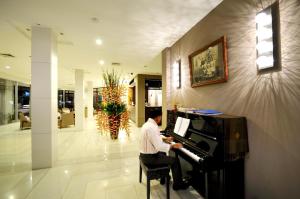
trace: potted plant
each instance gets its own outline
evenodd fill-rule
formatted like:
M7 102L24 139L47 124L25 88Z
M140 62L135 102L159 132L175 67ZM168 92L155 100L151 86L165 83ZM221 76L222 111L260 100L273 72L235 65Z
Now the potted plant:
M119 74L113 70L110 72L103 72L103 78L105 87L102 90L102 101L100 105L101 109L98 113L98 126L101 131L109 131L112 140L118 139L119 130L124 129L129 134L129 114L125 103L120 99L124 96L126 88L121 84L120 78Z

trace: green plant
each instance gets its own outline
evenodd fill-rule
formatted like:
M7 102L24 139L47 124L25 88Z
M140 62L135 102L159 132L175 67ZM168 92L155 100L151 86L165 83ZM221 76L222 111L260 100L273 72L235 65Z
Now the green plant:
M101 105L101 109L109 116L114 115L116 116L121 114L127 110L126 107L127 106L123 103L121 103L109 102L105 104L104 103Z
M119 74L114 71L116 70L112 70L112 72L109 72L107 71L102 74L104 82L106 87L115 88L113 87L118 87L120 83L120 76Z
M125 103L123 103L121 99L125 93L125 89L124 85L121 85L120 76L114 69L110 72L107 71L102 74L105 86L101 90L102 100L100 105L101 109L98 113L98 125L100 130L105 131L109 131L112 139L117 139L118 137L119 130L122 129L126 130L127 134L129 131L129 113L126 107Z

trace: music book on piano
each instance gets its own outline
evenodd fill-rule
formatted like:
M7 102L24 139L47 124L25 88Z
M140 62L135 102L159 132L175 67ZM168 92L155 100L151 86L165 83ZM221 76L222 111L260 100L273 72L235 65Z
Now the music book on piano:
M190 123L190 119L179 117L177 117L177 118L174 129L174 133L175 133L183 137L184 137L188 128Z
M206 109L203 109L199 110L193 110L193 114L194 113L205 115L217 115L224 114L222 112L215 110Z

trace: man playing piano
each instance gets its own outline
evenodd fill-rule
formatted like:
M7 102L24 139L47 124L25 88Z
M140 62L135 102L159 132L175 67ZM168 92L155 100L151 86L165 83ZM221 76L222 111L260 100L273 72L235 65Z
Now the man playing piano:
M160 131L158 126L161 122L162 114L160 110L154 110L150 112L150 117L147 122L143 125L141 130L142 134L141 136L140 151L140 156L144 164L154 167L157 166L167 165L171 168L173 180L173 190L185 189L189 187L188 183L182 180L182 176L180 163L178 158L167 156L166 153L171 149L179 149L183 147L181 143L170 144L172 140L173 142L173 137L163 137L160 135Z

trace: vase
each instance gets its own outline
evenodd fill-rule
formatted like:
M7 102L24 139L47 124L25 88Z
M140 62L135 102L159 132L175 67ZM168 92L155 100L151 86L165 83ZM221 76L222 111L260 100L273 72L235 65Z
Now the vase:
M108 116L109 128L111 139L114 140L118 139L119 130L120 126L120 122L121 118L120 115L114 116L116 115L110 115L112 116Z

